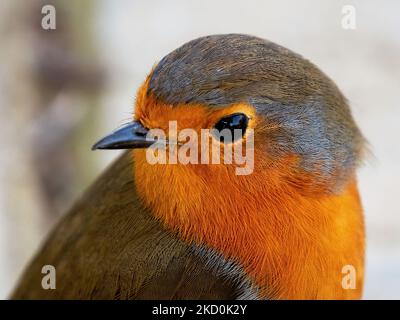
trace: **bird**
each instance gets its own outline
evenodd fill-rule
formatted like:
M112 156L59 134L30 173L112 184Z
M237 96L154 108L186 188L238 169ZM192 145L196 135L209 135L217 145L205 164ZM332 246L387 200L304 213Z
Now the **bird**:
M364 160L366 140L355 122L348 102L334 82L312 63L295 52L265 39L245 34L215 34L191 40L165 56L154 66L137 92L132 121L94 144L93 150L124 149L124 153L103 173L60 221L23 273L11 299L217 299L283 299L361 299L363 289L365 240L363 210L357 184L357 170ZM220 146L222 153L229 145L242 146L253 139L254 168L249 174L237 174L235 163L148 163L148 151L158 145L162 145L158 151L181 147L183 142L170 132L170 121L175 121L179 129L229 131L240 130L241 134L236 140L226 140L210 135L211 144ZM56 290L46 290L41 287L42 265L53 265L56 271ZM353 267L354 285L350 288L343 285L345 266ZM164 139L148 133L159 129L166 133Z

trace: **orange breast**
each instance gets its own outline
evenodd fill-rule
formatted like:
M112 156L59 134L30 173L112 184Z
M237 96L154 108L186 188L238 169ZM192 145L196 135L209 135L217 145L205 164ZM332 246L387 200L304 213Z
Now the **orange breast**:
M361 207L355 180L349 183L339 195L328 195L316 192L307 194L299 192L299 181L295 185L285 182L288 178L288 171L296 157L289 157L266 169L265 164L258 162L252 175L244 176L236 176L232 167L220 165L151 165L146 162L145 150L134 150L134 173L138 191L144 202L167 227L176 232L185 240L203 244L220 252L227 258L237 261L244 269L249 276L261 289L262 294L266 297L289 299L355 299L361 296L363 280L364 231ZM342 268L346 265L353 265L356 271L356 289L346 289L342 288ZM255 159L263 159L264 155L258 154L256 149Z

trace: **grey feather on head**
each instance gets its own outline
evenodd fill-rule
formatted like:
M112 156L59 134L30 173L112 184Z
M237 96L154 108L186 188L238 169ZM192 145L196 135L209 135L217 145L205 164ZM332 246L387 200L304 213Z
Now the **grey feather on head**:
M364 143L364 139L353 119L346 100L337 87L326 75L310 62L299 55L272 42L252 36L239 34L227 34L202 37L189 42L170 53L160 61L151 74L148 93L153 95L156 99L172 105L181 104L202 104L212 107L222 107L241 102L247 103L255 107L257 114L263 117L265 128L272 124L280 128L272 133L265 130L265 134L271 135L267 138L275 143L268 143L268 152L273 158L284 154L293 153L300 156L299 169L315 175L322 182L329 181L331 191L339 191L342 187L354 174L354 170L361 160ZM263 127L258 127L255 132L263 133Z

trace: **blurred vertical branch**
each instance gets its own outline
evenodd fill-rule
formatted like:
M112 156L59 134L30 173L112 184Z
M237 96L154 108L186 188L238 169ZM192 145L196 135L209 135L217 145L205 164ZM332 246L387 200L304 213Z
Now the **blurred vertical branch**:
M90 148L89 138L96 131L94 118L103 80L103 72L97 57L92 32L95 1L9 1L0 3L0 40L2 44L0 56L2 63L0 67L0 125L2 132L0 139L2 149L0 160L1 173L0 188L0 246L0 298L8 292L3 292L15 282L17 276L48 228L53 224L57 216L64 212L87 182L85 180L92 177L93 164L89 165L83 160L82 151ZM41 26L42 13L41 9L44 4L53 4L56 9L56 30L44 30ZM1 275L13 275L6 278Z
M52 1L57 11L57 30L42 30L41 25L41 7L49 2L39 1L32 11L31 27L34 33L32 45L34 57L34 66L33 70L34 84L38 97L38 101L35 106L35 118L32 136L31 150L38 178L47 209L47 214L50 219L66 210L66 206L76 195L77 186L86 184L80 179L85 178L87 167L79 161L80 143L86 140L84 136L91 132L94 122L90 119L95 107L102 82L102 72L97 61L96 52L92 39L93 1L80 2L76 1Z

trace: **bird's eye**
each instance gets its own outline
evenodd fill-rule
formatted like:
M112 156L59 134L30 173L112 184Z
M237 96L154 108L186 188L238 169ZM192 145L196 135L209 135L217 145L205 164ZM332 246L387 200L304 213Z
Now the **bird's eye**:
M214 136L224 143L228 143L239 139L243 136L246 131L248 124L249 118L244 114L240 113L236 113L222 118L215 124L213 132L214 132Z

